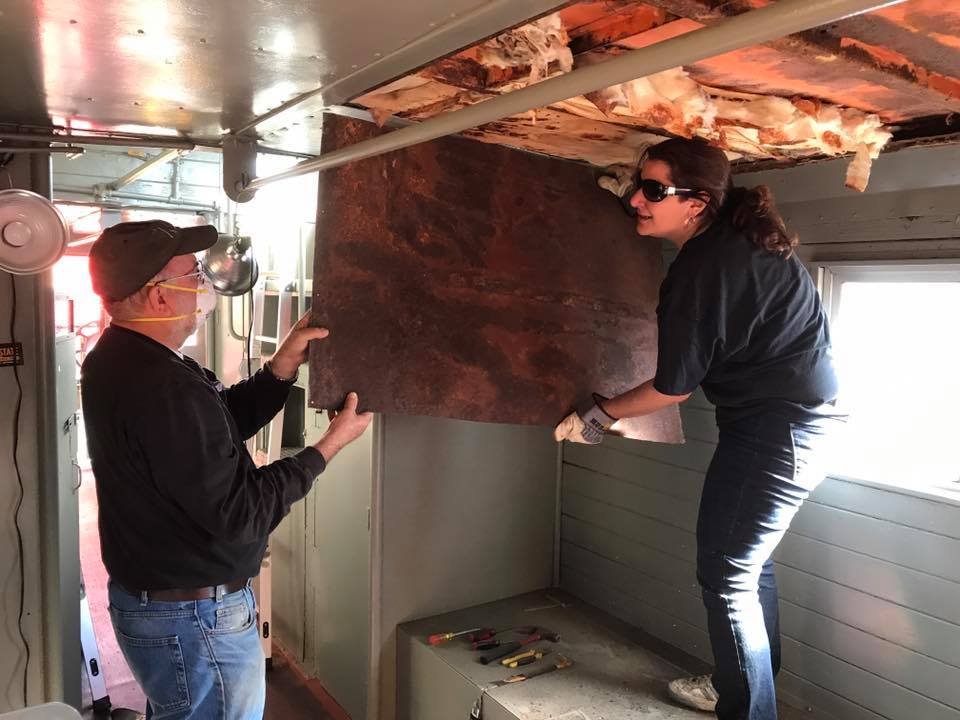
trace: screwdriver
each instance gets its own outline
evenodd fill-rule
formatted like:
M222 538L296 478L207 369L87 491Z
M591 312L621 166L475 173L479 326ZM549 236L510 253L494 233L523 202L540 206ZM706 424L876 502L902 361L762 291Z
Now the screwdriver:
M489 629L477 627L460 631L434 634L428 637L429 644L436 646L452 639L473 633L481 633Z

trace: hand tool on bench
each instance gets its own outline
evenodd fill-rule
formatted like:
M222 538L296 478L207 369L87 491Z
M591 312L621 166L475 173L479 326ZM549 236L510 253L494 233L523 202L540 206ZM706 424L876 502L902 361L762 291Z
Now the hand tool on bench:
M497 681L485 687L474 704L469 715L469 720L482 720L483 712L483 699L489 690L507 685L521 682L553 672L553 671L567 668L573 665L572 661L562 656L558 656L556 662L538 669L515 675L509 677L504 680Z
M551 653L551 650L543 648L536 648L526 652L504 659L499 662L506 667L513 668L534 663Z
M522 682L528 680L550 673L556 670L560 670L571 667L574 663L569 659L562 656L558 656L555 662L540 668L527 671L523 673L511 676L502 681L498 681L493 684L495 687Z
M492 649L500 646L504 644L504 640L497 636L502 636L508 633L517 633L528 636L537 632L537 626L520 626L499 630L495 630L485 633L472 634L468 639L471 641L473 650L479 651Z
M486 628L476 627L460 631L434 634L429 636L428 640L430 644L436 646L455 638L474 633L479 634L489 629Z
M478 644L490 641L494 636L511 631L521 632L528 635L533 633L537 630L536 626L521 626L519 627L509 628L502 630L486 627L479 627L453 632L439 633L429 636L428 641L430 644L435 646L456 638L466 636L471 643Z
M503 644L496 648L486 653L480 657L480 662L485 665L496 660L506 657L525 646L543 639L554 642L558 642L560 638L560 634L548 630L544 628L539 628L536 632L519 641Z

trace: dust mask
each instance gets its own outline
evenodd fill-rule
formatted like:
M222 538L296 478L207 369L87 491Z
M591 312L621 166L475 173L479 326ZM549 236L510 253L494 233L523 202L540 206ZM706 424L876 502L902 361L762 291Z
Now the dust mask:
M217 296L213 284L205 274L201 274L198 285L197 304L197 314L201 322L205 320L210 313L216 308L217 302Z
M184 287L164 282L152 283L155 285L170 290L192 293L196 295L196 310L192 313L166 317L154 317L132 318L125 322L155 322L174 321L190 317L197 316L198 324L203 322L209 314L215 309L217 302L217 296L213 285L204 273L200 272L198 276L198 285L196 289Z

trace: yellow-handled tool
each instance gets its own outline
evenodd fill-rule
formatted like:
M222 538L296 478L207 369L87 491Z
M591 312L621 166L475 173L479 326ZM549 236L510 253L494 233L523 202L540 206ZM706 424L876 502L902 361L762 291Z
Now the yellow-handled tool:
M550 649L539 649L535 648L528 651L500 660L505 667L513 668L534 663L550 653Z
M498 687L503 685L521 682L550 673L554 671L571 667L574 662L562 656L558 656L556 663L544 666L543 667L520 674L512 676L504 680L494 683L494 686Z

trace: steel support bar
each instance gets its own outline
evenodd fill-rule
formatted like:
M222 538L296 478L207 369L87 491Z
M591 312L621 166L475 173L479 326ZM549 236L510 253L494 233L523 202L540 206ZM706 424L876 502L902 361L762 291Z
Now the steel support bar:
M252 190L280 180L335 167L455 133L614 85L768 41L882 7L899 4L902 0L780 0L774 4L736 16L722 22L621 55L599 64L579 68L571 72L406 128L385 134L301 163L285 171L252 180L247 187Z
M112 192L136 181L152 168L166 163L188 151L177 149L165 149L144 161L132 170L121 177L105 185L105 189Z
M84 147L70 146L61 146L41 148L29 147L31 148L21 147L9 147L0 145L0 155L8 153L27 154L58 153L62 153L72 155L82 155L85 151Z
M192 150L197 147L193 142L168 138L159 138L151 136L136 137L132 136L84 135L71 133L67 134L45 134L0 132L0 140L11 140L29 142L43 142L70 143L88 145L106 145L136 147L168 148L186 150Z
M175 204L185 208L201 211L220 212L219 208L215 205L187 199L180 199L172 203L169 198L136 193L119 191L120 192L109 192L104 194L103 200L116 199L157 203L161 205L168 204ZM78 195L89 196L100 202L91 188L60 186L54 186L54 192Z

